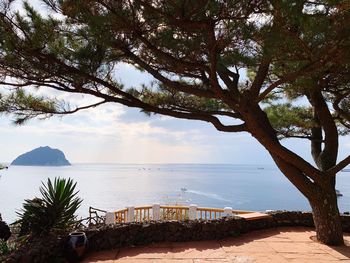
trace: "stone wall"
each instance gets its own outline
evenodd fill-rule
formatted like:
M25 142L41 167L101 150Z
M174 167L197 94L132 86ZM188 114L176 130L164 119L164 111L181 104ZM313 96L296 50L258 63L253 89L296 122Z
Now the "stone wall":
M262 219L249 221L238 217L225 218L209 221L198 220L181 222L177 221L140 223L134 223L106 226L96 229L89 229L86 233L89 240L89 245L90 249L95 251L115 248L127 246L142 245L157 242L165 242L163 241L177 242L201 240L220 239L232 236L238 236L250 231L282 226L294 226L313 227L313 219L311 213L299 212L291 212L279 211L270 213L271 217ZM342 216L343 226L344 232L350 232L350 215Z
M249 221L238 217L225 218L209 221L198 220L181 222L177 221L140 223L133 223L105 226L97 228L91 228L85 231L89 241L89 250L94 251L105 250L129 246L143 245L158 242L176 242L219 239L227 237L234 237L255 230L264 229L282 226L294 226L313 227L312 213L279 211L270 213L271 217L262 219ZM40 263L43 262L65 262L64 257L64 245L67 241L67 237L48 236L47 238L33 242L17 251L5 261L9 263L16 262ZM350 233L350 215L343 215L342 218L344 231Z
M274 224L276 227L279 226L297 226L314 227L313 217L311 212L286 211L278 211L269 213L273 218ZM349 233L350 233L350 215L348 214L344 214L341 216L343 231Z
M210 221L202 221L198 220L190 221L171 221L165 222L133 223L107 226L96 229L91 229L86 232L89 242L89 246L91 250L100 250L109 249L126 246L141 245L157 242L162 242L166 241L175 242L199 240L219 239L230 236L236 236L247 231L245 220L240 218L226 218Z

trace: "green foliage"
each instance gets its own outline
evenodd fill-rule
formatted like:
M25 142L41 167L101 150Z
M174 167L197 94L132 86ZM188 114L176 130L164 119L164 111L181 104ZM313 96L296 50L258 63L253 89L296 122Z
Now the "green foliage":
M280 104L269 106L264 109L272 125L278 133L281 138L297 136L310 135L310 129L317 125L313 120L312 108L300 107L293 106L289 103L285 104Z
M250 93L255 79L262 78L258 83L258 93L279 81L281 82L260 99L250 98L258 106L265 109L272 125L281 137L296 136L308 138L314 125L312 113L316 109L310 104L304 108L299 105L299 98L308 99L313 91L321 92L329 106L334 103L334 121L342 132L350 127L350 112L348 108L348 97L350 69L350 15L348 2L340 0L301 1L295 0L271 1L189 1L185 0L169 1L119 1L43 0L53 15L43 16L30 5L28 0L24 5L24 13L2 12L0 23L0 69L13 79L18 89L33 85L73 93L89 94L105 100L139 108L144 112L162 112L166 115L184 118L193 113L190 119L199 119L207 121L216 113L232 117L235 124L244 111L240 104ZM65 113L60 102L45 97L28 94L18 91L0 98L0 112L14 114L18 125L36 116L50 117L54 114ZM147 86L126 87L121 83L117 68L123 62L154 77L154 83ZM266 74L258 74L259 67L269 60ZM241 71L248 78L242 80ZM290 104L282 106L286 100Z
M9 254L10 250L8 246L7 242L4 241L0 239L0 256L6 255Z
M0 96L0 114L13 114L17 117L14 121L15 124L23 124L30 119L46 112L45 116L48 117L52 116L52 114L57 113L59 108L59 102L56 100L51 100L42 96L36 96L27 93L21 89L16 90L16 91L5 96Z
M203 111L208 111L208 112L221 110L224 109L228 109L226 105L218 100L212 99L201 98L196 96L192 96L185 93L177 92L173 92L169 90L164 87L159 87L160 91L156 92L152 90L144 87L141 91L134 95L141 99L143 101L150 105L159 107L164 108L176 108L179 104L184 110Z
M41 198L37 198L30 200L25 200L22 211L18 214L20 218L16 223L21 224L21 235L31 233L34 235L38 235L50 232L49 231L66 229L72 226L75 222L75 213L79 207L82 201L81 199L77 197L78 191L75 191L76 185L72 179L67 179L55 178L54 183L49 178L47 184L43 184L40 188Z
M9 243L7 240L7 242L2 240L1 238L0 241L0 261L1 259L1 258L6 256L10 254L11 252L15 250L16 247L14 243Z

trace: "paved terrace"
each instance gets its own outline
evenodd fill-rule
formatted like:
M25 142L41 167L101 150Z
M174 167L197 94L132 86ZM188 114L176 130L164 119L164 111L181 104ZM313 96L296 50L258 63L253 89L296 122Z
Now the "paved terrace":
M314 242L311 237L315 236L315 232L311 228L295 227L291 228L283 227L272 229L251 232L235 238L229 238L218 241L211 241L159 243L140 247L124 248L116 250L91 253L83 263L91 262L110 263L114 262L127 263L198 263L202 262L209 263L223 262L232 263L261 263L265 262L270 263L283 263L287 262L308 263L350 262L350 234L344 235L346 246L340 247L331 247Z

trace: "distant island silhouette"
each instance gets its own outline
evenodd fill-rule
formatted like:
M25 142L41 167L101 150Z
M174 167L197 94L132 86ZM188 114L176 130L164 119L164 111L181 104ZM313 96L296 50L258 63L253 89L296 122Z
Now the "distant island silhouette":
M12 165L25 166L67 166L71 165L69 161L66 158L63 152L57 149L53 149L48 146L44 146L46 147L40 147L28 152L21 155L16 158L11 164Z

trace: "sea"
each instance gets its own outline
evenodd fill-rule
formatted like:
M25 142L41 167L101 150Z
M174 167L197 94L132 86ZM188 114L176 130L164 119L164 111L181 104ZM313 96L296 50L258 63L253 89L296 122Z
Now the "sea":
M77 183L78 196L84 200L77 213L79 218L87 217L89 206L109 211L113 211L130 206L139 206L157 203L185 205L194 204L204 207L215 207L219 208L230 207L234 209L259 211L274 210L287 210L310 211L310 207L307 201L303 196L283 175L275 165L244 165L222 164L73 164L72 166L58 167L18 166L10 166L8 170L0 170L0 212L4 220L10 223L18 218L17 214L21 209L24 200L40 196L39 188L42 183L46 183L48 178L52 179L56 177L71 178ZM337 179L337 189L344 195L338 198L338 204L341 212L350 211L350 172L339 172Z

